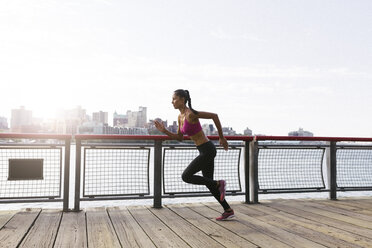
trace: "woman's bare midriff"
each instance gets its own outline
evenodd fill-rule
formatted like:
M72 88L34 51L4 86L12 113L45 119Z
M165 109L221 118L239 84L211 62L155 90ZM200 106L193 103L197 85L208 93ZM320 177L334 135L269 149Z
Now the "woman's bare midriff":
M202 130L200 131L194 135L189 137L191 138L190 139L194 141L195 145L198 146L203 144L209 141L209 140L205 135L203 131Z

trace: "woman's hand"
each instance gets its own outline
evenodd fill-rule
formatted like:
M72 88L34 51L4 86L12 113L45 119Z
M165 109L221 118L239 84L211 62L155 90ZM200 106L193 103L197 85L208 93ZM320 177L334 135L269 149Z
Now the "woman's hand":
M166 131L166 127L165 129L164 124L160 122L155 120L155 122L154 120L155 126L160 132L164 133Z
M227 152L228 148L228 143L226 139L226 138L223 137L219 139L219 142L222 147L223 145L223 147Z

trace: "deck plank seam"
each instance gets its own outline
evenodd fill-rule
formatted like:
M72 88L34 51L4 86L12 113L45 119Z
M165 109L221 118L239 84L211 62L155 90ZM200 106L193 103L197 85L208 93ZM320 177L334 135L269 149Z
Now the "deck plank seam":
M149 235L145 230L140 224L139 222L135 217L131 211L130 208L127 208L128 211L132 217L136 222L138 225L146 235L149 239L153 243L155 247L158 247L155 242Z
M158 219L167 227L177 236L183 241L190 247L193 247L190 244L177 233L168 225L160 218L151 210L151 207L147 207L148 210ZM167 209L169 209L168 207Z
M18 247L22 244L24 240L27 236L29 233L31 229L34 225L36 221L39 217L42 211L42 209L40 209L37 215L34 219L30 226L29 226L27 230L20 241L19 242L17 246Z
M305 233L311 233L313 232L314 234L319 233L320 236L327 237L335 241L342 241L350 246L351 246L350 241L343 239L341 239L333 235L329 235L323 232L319 232L314 228L307 227L307 225L302 225L298 222L301 222L301 219L304 219L310 222L315 222L307 219L302 216L294 215L281 210L277 213L273 213L277 210L271 210L269 209L265 210L261 210L263 208L259 208L261 209L259 210L255 209L254 211L258 211L262 213L266 214L280 220L287 221L295 225L299 225L302 229L307 230L309 230ZM291 216L295 217L300 219L296 220L292 221L290 217L284 217L280 216L280 212L282 212L290 216ZM320 225L328 227L331 229L337 229L333 226L331 226L326 224L320 223ZM289 231L290 232L296 235L305 238L307 237L301 235L301 233L296 233ZM350 234L350 232L344 230L338 229L335 231L339 230L344 232ZM311 241L315 242L316 239L312 239L309 237ZM281 227L288 232L287 228ZM244 207L249 208L249 206L241 206ZM325 245L327 244L319 243L321 245ZM266 206L262 206L266 208L268 207ZM362 247L360 246L358 245L358 247Z
M273 206L273 204L267 207L278 209L276 210L279 210L295 216L304 218L310 221L314 221L310 218L308 218L305 216L298 215L294 213L289 212L289 210L281 209L279 204L279 206L278 207L276 202ZM332 226L328 224L324 223L322 223L328 226L333 227L340 230L351 233L352 234L361 236L365 238L370 238L370 237L363 235L359 233L350 231L342 228L343 225L338 225ZM329 216L327 217L334 220L335 220L339 222L342 222L346 224L354 226L358 228L360 228L360 226L354 225L356 224L346 222L342 220L336 219ZM318 215L320 219L321 218L325 216L322 215L314 213L301 209L291 206L289 207L293 208L310 213L311 214Z
M224 245L212 236L205 232L197 226L193 225L191 222L184 218L171 208L169 208L170 210L171 211L177 215L181 218L183 219L189 223L194 226L203 233L207 236L211 238L216 242L220 244L221 246L226 247L225 245ZM204 215L203 217L205 218Z
M197 213L201 215L205 218L209 220L213 223L219 226L236 235L245 240L253 245L256 245L254 246L258 247L260 246L256 244L244 237L240 235L234 231L229 229L222 225L222 221L220 222L211 220L211 219L196 211L196 210L189 207L188 208ZM204 203L200 203L204 206L206 206L210 209L216 212L220 213L220 212L210 207ZM244 226L244 223L240 223L243 224Z
M108 216L109 219L115 233L117 239L121 247L123 248L123 244L121 242L116 229L114 224L111 218L111 216L107 208L105 208L105 211Z
M262 234L272 238L278 241L291 247L296 248L296 247L286 242L284 242L284 241L277 238L275 237L277 236L271 235L270 235L264 232L255 226L254 225L250 226L247 225L243 222L239 221L239 219L237 219L237 221L245 226L246 226L253 229L258 232ZM217 210L210 206L206 205L209 208L217 212L218 212ZM252 242L248 240L251 243L257 246L258 247L260 246L256 244L255 244ZM242 237L243 238L247 240L246 238ZM232 231L228 229L228 230L232 232ZM236 234L239 236L241 235Z

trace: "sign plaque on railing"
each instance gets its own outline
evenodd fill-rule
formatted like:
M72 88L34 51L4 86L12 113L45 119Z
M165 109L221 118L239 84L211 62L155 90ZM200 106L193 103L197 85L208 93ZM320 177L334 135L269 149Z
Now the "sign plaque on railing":
M9 159L9 169L8 180L43 180L43 159Z

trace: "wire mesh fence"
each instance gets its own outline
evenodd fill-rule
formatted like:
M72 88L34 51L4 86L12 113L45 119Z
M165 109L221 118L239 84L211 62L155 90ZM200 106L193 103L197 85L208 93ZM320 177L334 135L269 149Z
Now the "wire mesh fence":
M150 149L146 148L84 148L83 197L108 196L141 195L149 195L149 165Z
M337 165L337 175L336 179L338 188L372 188L372 149L354 149L337 149L336 155Z
M199 155L198 149L193 148L165 148L163 155L163 188L164 194L200 193L209 192L207 188L203 185L194 185L183 182L181 176L184 170L190 163L193 159ZM214 180L224 179L227 183L226 191L231 192L241 192L241 187L239 169L241 150L240 148L230 149L226 151L217 147L217 153L214 164L215 167L214 172ZM200 171L195 175L202 175Z
M62 164L62 148L45 148L23 147L0 147L0 199L35 198L57 198L61 196ZM36 180L18 179L14 179L10 178L11 162L15 160L38 160L42 161L42 177Z
M321 189L325 188L322 170L323 159L325 150L324 148L260 148L258 156L258 183L260 191L279 190L290 190L313 189Z

